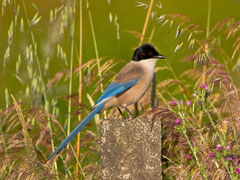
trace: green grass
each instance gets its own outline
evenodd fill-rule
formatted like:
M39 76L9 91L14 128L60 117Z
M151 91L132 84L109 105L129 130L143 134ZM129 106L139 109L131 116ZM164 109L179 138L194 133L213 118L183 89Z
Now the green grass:
M93 3L92 1L57 1L52 4L33 3L25 1L1 0L0 40L2 41L0 53L1 82L0 97L0 158L1 162L0 175L3 179L14 179L18 178L27 179L100 179L99 168L99 120L105 117L111 118L120 117L117 109L111 109L103 113L83 129L80 136L75 138L69 147L54 159L45 164L47 158L74 127L90 112L90 108L121 67L131 58L134 49L140 44L148 42L154 45L160 52L168 57L167 61L159 63L156 69L156 81L138 104L141 117L148 117L152 122L160 117L162 124L162 141L163 179L239 179L240 164L239 141L240 106L239 97L240 22L239 17L225 16L220 16L222 11L215 12L213 8L220 8L221 2L217 4L213 1L202 2L198 5L206 8L207 12L203 14L192 13L193 8L197 11L198 7L179 7L176 13L175 5L170 2L151 1L139 3L128 1L119 3L110 1ZM100 6L105 8L99 16ZM234 8L233 1L227 6ZM135 107L131 105L130 110L134 111ZM134 20L129 19L131 13ZM182 14L184 8L188 9Z

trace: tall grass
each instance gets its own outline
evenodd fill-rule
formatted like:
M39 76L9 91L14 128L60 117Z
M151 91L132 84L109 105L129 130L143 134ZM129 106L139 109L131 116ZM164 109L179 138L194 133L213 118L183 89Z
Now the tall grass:
M74 44L75 24L75 20L76 6L76 2L75 0L71 3L73 3L72 7L70 8L71 16L71 27L70 31L71 41L71 51L70 60L69 73L70 71L69 80L69 91L68 95L71 96L72 92L72 85L73 73L73 69L74 49ZM72 103L71 98L69 98L68 103L68 108L67 125L67 135L69 135L71 131L70 132L71 122L71 111ZM68 157L68 153L66 156L66 160ZM68 150L68 145L67 148Z
M64 1L49 11L49 23L46 29L40 24L46 19L36 5L25 1L9 1L3 0L1 9L3 20L6 13L15 12L9 22L7 32L7 42L4 46L3 61L3 75L9 76L8 64L14 61L14 76L24 89L22 94L13 94L9 87L4 87L5 103L0 112L0 158L1 162L0 176L6 179L26 178L59 179L100 179L99 168L99 133L98 129L100 118L99 116L95 124L90 124L73 141L68 148L51 161L45 164L46 160L51 153L77 123L89 113L89 106L93 105L96 99L96 94L100 94L112 79L119 69L116 65L125 61L110 59L101 56L97 25L93 11L94 4L90 1ZM147 42L155 45L160 52L165 55L160 45L165 41L157 38L159 34L166 34L170 40L166 45L170 49L168 59L156 68L156 78L153 82L152 87L146 94L139 103L144 111L140 112L140 116L148 117L154 127L154 120L161 118L162 124L162 141L163 179L239 179L240 166L239 141L239 125L240 121L239 96L239 85L232 78L239 78L239 72L234 73L239 67L240 31L240 20L236 18L225 18L213 24L212 19L213 1L209 0L207 6L207 13L206 26L197 23L193 18L183 14L170 13L162 14L164 7L158 2L151 0L149 4L139 3L135 6L140 6L146 15L142 21L143 26L140 33L131 29L123 32L130 32L138 38L135 44ZM113 33L117 32L117 41L121 42L125 39L120 39L122 18L115 14L114 27ZM37 34L48 29L50 34L47 43L44 41L44 54L41 47L42 41ZM84 46L85 42L92 45L95 59L89 60ZM117 110L113 109L105 112L104 117L114 118L119 116ZM179 74L176 70L180 60L187 67ZM109 18L111 24L114 3L107 1L110 8ZM21 47L16 47L20 36L28 42ZM92 37L92 42L85 38L85 24ZM224 49L225 42L233 45L231 51ZM159 81L166 72L167 76L165 80ZM60 69L55 68L56 63L60 64ZM130 42L123 42L126 46ZM78 122L71 121L78 118ZM182 58L179 60L180 53Z
M80 0L79 3L79 21L80 19L79 26L79 56L78 61L79 67L83 66L82 65L83 45L83 3L82 1L84 0ZM82 69L80 67L78 73L79 75L79 87L78 94L79 98L78 99L79 104L81 104L82 100ZM78 133L77 140L77 159L79 159L80 153L80 134L82 133ZM78 168L78 164L76 161L75 170L75 180L79 179L78 178L78 173L79 175ZM81 120L81 114L79 113L78 118L79 123Z
M163 120L167 122L163 124L166 127L173 126L175 130L171 129L167 130L166 135L166 141L164 140L166 150L165 153L170 154L172 146L168 143L170 140L175 148L176 155L171 155L175 161L173 165L168 167L165 172L169 172L180 178L199 178L207 179L210 177L214 179L218 178L222 179L227 178L234 179L238 179L238 168L229 157L239 157L235 154L230 154L235 151L234 148L237 148L238 141L232 142L230 143L235 145L229 146L229 137L234 137L236 125L231 122L233 121L238 121L239 113L239 109L236 105L239 103L238 92L234 90L236 89L234 83L224 67L215 59L212 56L210 47L213 47L214 41L214 35L209 33L210 32L210 20L211 2L209 1L208 17L207 24L206 40L202 41L198 40L199 47L193 56L187 57L184 60L190 60L199 65L197 69L189 70L183 73L184 76L188 76L196 80L196 85L194 85L195 93L193 90L194 99L191 101L187 99L179 101L172 101L172 107L169 107L170 111L168 109L164 110L160 107L157 116L162 116ZM185 25L186 21L186 17L179 15L172 15L169 17L174 17L173 20L181 25L184 31L191 32L191 39L194 32L200 32L194 30L197 25ZM222 107L225 101L226 104L232 104L231 109L234 103L236 107L235 111L238 115L233 118L232 110L222 111ZM223 121L228 121L227 131L221 131L218 126L222 126ZM233 90L233 99L229 101L226 95ZM172 82L168 80L166 85L176 84L175 79ZM176 166L176 160L181 162L178 171ZM198 168L197 172L193 167L196 162ZM170 20L166 20L161 24L165 25ZM178 80L177 84L181 87L182 82ZM190 172L184 171L184 167L191 170ZM222 98L216 96L218 93L222 94ZM173 163L167 157L167 163ZM201 88L205 90L199 90L200 86L200 82L202 81ZM217 103L220 98L223 104ZM210 162L217 163L215 167ZM199 177L199 171L202 172L202 176ZM176 34L179 34L179 25ZM194 160L192 158L189 154L193 154ZM192 40L187 40L191 45ZM168 67L169 70L174 73L172 69ZM217 89L217 83L219 83L219 89ZM202 137L197 140L196 136ZM231 119L226 120L226 116ZM183 136L184 140L178 136ZM177 148L182 146L182 150ZM177 154L181 154L179 159ZM208 122L211 126L207 127ZM201 53L206 54L203 57ZM174 139L172 138L177 136L178 138ZM177 78L173 73L173 77ZM161 86L165 85L161 82ZM183 143L188 143L188 148L187 145ZM186 100L188 100L186 105Z

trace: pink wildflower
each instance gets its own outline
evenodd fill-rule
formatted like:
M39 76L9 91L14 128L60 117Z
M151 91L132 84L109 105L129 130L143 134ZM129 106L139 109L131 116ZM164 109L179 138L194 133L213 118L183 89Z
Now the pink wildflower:
M209 157L214 157L215 155L213 152L211 153L209 153Z
M180 124L181 122L181 120L177 118L175 121L176 124Z
M201 84L200 87L203 88L206 86L203 84Z
M221 144L219 144L216 146L219 151L223 150L222 149L222 148Z
M171 105L175 106L176 104L177 106L177 101L171 101Z

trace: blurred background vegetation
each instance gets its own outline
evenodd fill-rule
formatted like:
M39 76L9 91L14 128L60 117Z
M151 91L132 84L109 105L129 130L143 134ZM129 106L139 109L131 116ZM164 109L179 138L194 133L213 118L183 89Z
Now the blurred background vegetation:
M235 108L236 115L226 111L222 114L217 103L221 94L219 90L213 89L214 82L223 80L219 86L220 90L225 84L224 94L232 92L231 86L235 89L235 100L239 101L238 97L240 58L239 52L240 44L240 0L206 0L198 1L194 0L168 1L150 0L135 1L123 0L119 1L105 0L98 1L84 0L55 0L47 1L25 0L1 0L0 7L0 107L1 137L0 158L2 162L0 170L2 177L13 179L18 176L26 177L59 178L74 178L77 172L80 178L99 179L99 131L99 117L85 128L81 134L80 158L77 158L77 137L72 144L56 161L46 165L44 163L53 150L78 123L78 119L84 118L101 93L101 89L107 86L114 76L125 64L131 60L134 50L141 42L141 35L146 27L142 43L152 43L160 53L168 57L167 61L158 62L156 72L158 111L155 115L159 115L163 108L168 108L170 100L193 100L191 94L198 90L201 83L211 86L215 95L212 99L212 107L209 114L216 113L222 118L231 117L235 120L239 117ZM197 171L185 172L185 166L191 165L191 169L201 169L201 166L196 167L193 161L189 162L178 158L179 151L177 143L169 144L164 142L164 159L165 165L164 178L169 179L192 177L204 178L204 171ZM150 90L140 103L145 109L143 116L151 116L150 95ZM229 172L221 160L215 169L220 168L224 178L235 178L234 172L237 167L232 168L232 176L228 176ZM118 113L110 109L106 114L100 114L100 119L106 117L118 117ZM199 113L195 115L196 119L204 119L204 115L199 108ZM215 146L216 142L212 140L210 145L204 150L208 154L209 148ZM174 154L167 154L173 146L177 149ZM174 124L174 115L168 114L165 119L172 119ZM213 71L221 66L221 72L215 75ZM212 136L220 139L215 128ZM214 67L209 67L207 62L213 62L214 58ZM208 124L200 123L198 127L203 128ZM20 131L25 125L28 133ZM21 113L25 121L19 121L17 117L21 118ZM12 96L19 102L14 105ZM81 72L82 78L80 84L78 79ZM181 128L178 132L186 137ZM207 169L207 162L203 162L203 166ZM235 139L238 131L234 129ZM83 88L79 92L79 84ZM208 176L214 178L214 173ZM190 126L195 124L189 121ZM180 115L175 110L175 115ZM25 148L28 143L29 149ZM29 163L35 165L30 167Z

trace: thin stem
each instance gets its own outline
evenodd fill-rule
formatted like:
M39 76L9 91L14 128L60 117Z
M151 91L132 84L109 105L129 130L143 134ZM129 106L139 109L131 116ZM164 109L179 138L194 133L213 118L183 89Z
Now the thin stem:
M41 69L40 62L37 51L37 43L36 43L34 35L31 29L31 24L28 16L26 7L24 1L25 0L22 0L22 1L24 12L30 32L33 46L34 48L34 54L36 58L38 70L39 71L40 81L42 88L43 96L44 108L47 112L49 107L50 106L48 106L46 93L45 88L46 90L45 85L43 81L43 78ZM47 125L50 131L50 136L52 137L52 131L51 122L49 117L47 117L48 121ZM51 137L51 143L52 151L56 150L55 149L54 146L54 142L52 138ZM58 163L54 162L55 171L57 172L57 164ZM58 175L57 178L58 179L59 179Z
M203 104L203 110L207 115L216 133L216 134L219 138L221 145L225 145L225 143L224 139L219 133L217 128L211 115L207 109L205 104ZM222 157L221 160L221 161L227 170L229 175L231 179L235 179L234 178L232 174L229 169L229 166L228 165Z
M80 68L82 65L82 52L83 46L82 48L83 43L82 39L83 31L83 11L82 0L80 0L79 3L79 10L80 8L79 16L80 22L79 26L80 30L79 39L80 44L79 47L79 57L78 61L79 65L79 72L78 70L79 78L79 93L78 91L79 98L78 100L79 104L81 103L82 99L82 68ZM79 131L77 138L77 152L76 157L78 161L80 154L80 133ZM78 162L76 162L75 175L75 180L78 180ZM79 112L78 116L78 120L80 123L81 119L81 115Z
M141 36L141 37L140 41L139 46L143 43L143 41L146 31L148 23L151 13L151 12L153 5L154 0L150 0L150 3L148 9L147 15L145 21L145 22Z
M207 56L208 58L209 56L209 45L208 41L209 35L210 25L211 9L211 0L208 0L208 11L207 20L206 35L207 42L204 49ZM205 63L203 66L203 72L201 80L202 78L202 84L206 84L206 77L207 67ZM199 120L200 124L202 124L202 120L203 114L201 111L199 115Z
M211 11L211 0L208 0L208 12L207 21L206 34L206 38L209 38L210 27L210 23Z
M103 77L101 75L100 62L98 50L96 39L94 28L92 17L90 9L88 0L86 0L87 4L87 7L89 18L91 29L92 34L93 38L95 53L97 61L98 73L99 78ZM101 82L100 86L101 88L101 92L103 92L103 85Z
M156 109L157 108L157 104L155 104L156 92L156 85L157 87L156 82L156 75L155 71L153 77L152 81L152 85L151 98L151 107L152 109Z
M100 61L99 56L97 44L96 39L94 28L92 17L89 4L88 0L86 0L88 13L89 17L90 25L93 38L95 53L97 61L98 75L100 79L102 78L101 71ZM102 93L103 91L103 85L104 84L100 83L100 89ZM104 112L104 117L106 120L107 115L106 117L106 113L104 110L103 114ZM99 120L99 116L97 115L96 116Z
M4 132L3 134L2 124L0 124L0 128L1 138L3 146L3 149L6 154L7 152L7 148L5 138ZM0 117L0 122L2 122L1 115ZM1 109L0 113L2 111Z
M216 125L215 124L215 123L211 115L207 109L205 104L203 104L202 108L203 106L203 110L207 115L216 133L219 138L222 145L224 145L224 139L219 133Z
M140 41L139 46L143 43L143 41L146 31L147 27L151 12L154 0L150 0L150 2L148 10L145 21L144 26L142 32ZM134 105L135 109L135 116L138 116L139 115L138 104L139 103L135 103ZM152 84L153 83L157 83L153 81L155 80L153 80Z
M178 113L181 118L183 123L183 127L184 127L182 131L183 134L186 139L189 146L195 158L197 165L201 172L203 176L203 178L207 180L208 178L205 168L200 162L197 156L197 153L195 149L194 151L194 147L193 147L189 138L187 134L186 128L186 124L184 115L183 114L179 112L180 113Z
M207 42L205 46L205 53L207 54L207 58L209 55L209 45L208 41L209 35L210 25L211 9L211 0L208 0L208 11L207 20L206 35ZM205 64L204 63L203 70L202 83L205 84L206 82L206 72L207 68Z
M71 96L72 92L72 83L73 67L73 58L74 54L73 56L74 46L74 38L75 26L75 22L76 0L73 0L73 7L72 7L73 9L71 29L71 50L70 65L69 70L70 74L69 81L69 96ZM71 134L70 133L71 121L71 107L72 101L71 103L71 98L69 98L68 103L68 108L67 125L67 135ZM68 157L68 152L66 155L66 160ZM67 149L69 149L69 146L67 146Z
M150 36L148 42L151 43L152 39L156 29L156 23L153 28Z

